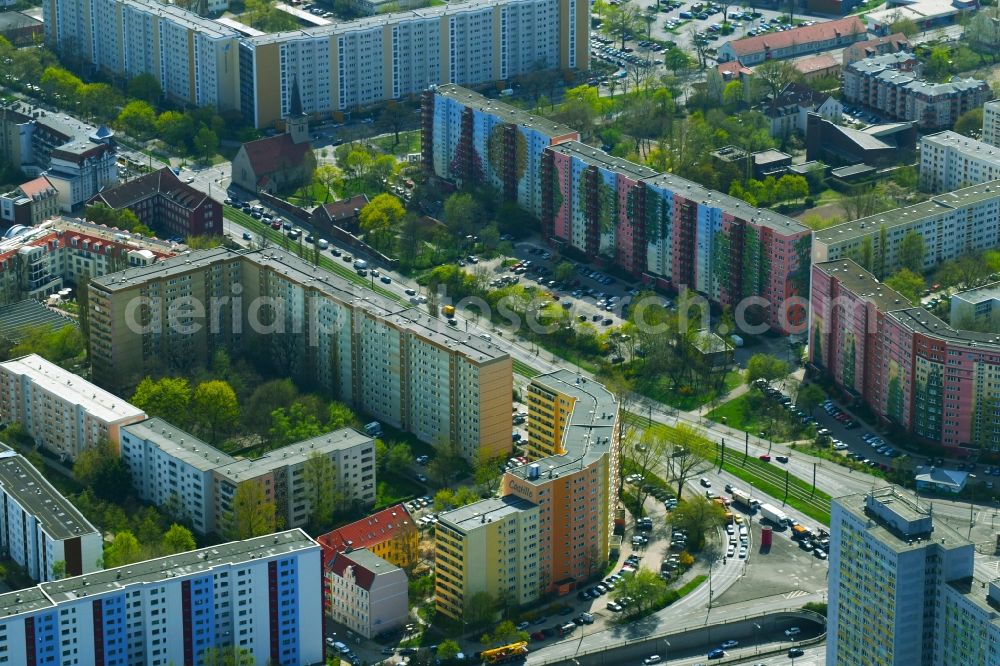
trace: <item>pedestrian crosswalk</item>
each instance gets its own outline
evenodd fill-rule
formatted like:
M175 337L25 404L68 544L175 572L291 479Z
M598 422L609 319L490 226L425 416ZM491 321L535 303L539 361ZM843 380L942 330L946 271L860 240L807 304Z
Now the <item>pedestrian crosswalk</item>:
M793 599L798 597L807 596L811 593L803 590L794 590L785 594L784 597L786 599Z

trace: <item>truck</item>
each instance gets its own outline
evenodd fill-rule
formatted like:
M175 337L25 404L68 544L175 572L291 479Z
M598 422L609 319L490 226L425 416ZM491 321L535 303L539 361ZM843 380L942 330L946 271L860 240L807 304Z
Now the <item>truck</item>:
M767 520L778 529L782 529L792 522L789 517L782 511L773 505L765 503L759 505L758 509L762 519Z
M812 538L812 532L806 527L797 523L792 525L792 538L798 540L804 540Z
M752 499L749 493L737 488L733 488L731 491L732 501L742 506L748 510L752 510L758 507L761 504L756 500Z
M492 649L483 651L480 655L483 663L490 664L498 664L524 660L529 651L527 642L518 642Z
M442 308L443 313L446 317L451 318L455 316L455 307L452 305L444 305Z

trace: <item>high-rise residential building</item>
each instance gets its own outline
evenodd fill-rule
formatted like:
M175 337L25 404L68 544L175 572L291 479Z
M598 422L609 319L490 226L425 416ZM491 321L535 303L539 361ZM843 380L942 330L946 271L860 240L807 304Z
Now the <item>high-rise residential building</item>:
M547 150L535 180L540 181L544 205L542 219L545 236L593 258L600 258L633 274L641 273L646 267L648 239L645 234L645 225L637 222L637 193L643 179L656 177L656 172L648 167L609 155L601 150L576 141L565 141Z
M1000 146L1000 99L996 99L985 103L983 107L983 116L982 141L994 146Z
M0 443L0 549L35 581L44 582L63 576L74 576L100 570L99 562L103 554L103 540L101 534L64 496L60 494L29 461Z
M414 307L385 298L278 248L247 252L217 249L193 252L146 267L132 269L90 281L90 348L94 380L103 385L126 391L157 368L188 367L207 364L214 349L244 350L266 355L282 374L307 380L375 418L432 444L453 443L468 461L504 455L511 450L510 428L512 365L510 357L490 341L453 328ZM194 301L202 307L181 318L177 310Z
M879 281L852 260L846 259L820 263L813 266L810 306L810 362L827 374L846 394L866 405L881 422L893 425L926 442L942 445L965 457L974 449L995 449L1000 446L1000 342L995 334L958 329L944 322Z
M903 238L911 231L923 237L925 250L923 269L929 271L941 263L971 251L990 249L1000 246L1000 181L991 181L931 197L928 201L832 226L814 233L812 248L813 264L859 255L863 245L870 241L873 249L873 256L880 266L880 275L889 276L901 268L899 251ZM884 228L887 247L881 249L881 236Z
M691 288L717 302L734 306L745 297L758 296L768 301L759 316L775 330L786 330L805 321L804 307L788 298L807 295L811 231L794 219L765 210L671 174L658 174L644 166L619 159L577 141L574 132L493 100L487 100L453 85L427 92L424 99L423 159L425 167L439 177L487 184L540 218L545 240L592 261L621 268L648 283L669 289Z
M613 395L599 383L567 370L562 370L533 378L527 389L529 412L529 464L505 472L500 492L528 500L539 508L539 586L542 592L557 591L564 593L602 571L608 559L618 491L620 456L618 404Z
M139 497L160 506L172 506L172 511L187 518L198 533L224 532L231 509L231 501L239 485L246 483L261 484L267 498L275 501L277 513L286 528L303 527L309 522L312 509L303 475L311 455L318 454L330 460L334 470L331 481L346 505L367 508L375 503L374 440L348 427L276 449L256 458L232 457L158 417L121 428L120 456L130 471L133 484Z
M206 650L232 647L248 651L257 663L288 664L316 664L324 660L320 573L320 547L299 529L248 539L55 581L0 595L0 664L76 664L80 666L199 664Z
M826 663L832 666L852 666L856 664L883 664L887 666L932 666L940 664L998 664L996 642L1000 629L995 610L999 596L995 585L991 585L988 599L981 598L980 584L971 584L974 571L974 544L933 516L932 505L901 489L881 488L832 500L830 556L829 560Z
M527 500L509 495L502 498L487 499L441 514L435 530L435 594L437 611L457 620L461 619L469 600L476 594L485 593L496 599L503 597L511 605L524 605L538 598L541 592L539 548L540 521L538 507Z
M551 591L563 594L600 573L608 560L618 489L620 457L618 406L614 396L602 385L565 369L534 378L528 388L530 464L505 472L501 487L502 500L488 499L440 515L435 534L437 545L436 599L438 610L452 617L460 617L466 599L478 592L503 595L521 605ZM500 562L489 561L487 568L476 568L477 557L483 541L492 538L496 511L512 522L516 512L525 514L512 529L535 530L530 539L510 531L508 540L499 546ZM520 562L531 578L516 578L509 567Z
M891 119L914 122L921 129L951 127L962 114L973 109L981 108L991 95L990 87L984 80L954 77L949 82L935 83L918 78L913 67L918 63L914 54L905 52L883 54L850 63L843 70L842 92L845 103L863 106Z
M141 238L119 230L73 218L57 217L46 220L35 226L12 230L7 238L0 240L0 306L28 298L42 299L63 289L66 281L79 285L84 278L96 277L131 266L148 265L178 252L179 245L152 238Z
M130 78L147 71L157 77L167 97L194 105L239 110L257 127L269 126L289 115L292 82L299 82L304 112L313 117L358 109L421 92L432 85L454 82L472 86L489 85L543 68L567 70L588 68L590 4L579 0L479 0L397 12L270 34L200 17L191 12L151 0L46 0L43 4L47 40L62 50L74 52L95 69Z
M378 634L392 631L406 623L409 616L408 599L408 578L403 570L365 549L358 549L337 554L325 571L328 594L328 612L333 620L346 626L351 630L366 638L371 638Z
M120 427L146 419L146 415L141 409L36 354L31 354L0 364L0 419L6 423L19 423L38 445L67 460L73 460L85 449L105 439L118 448Z
M937 193L945 192L1000 179L1000 148L965 136L952 131L946 131L936 134L924 136L920 139L920 182L922 190Z
M422 107L422 148L425 167L438 176L464 185L487 184L502 194L505 201L515 201L524 209L538 217L542 215L541 181L538 176L546 147L566 140L579 139L579 133L568 127L450 83L424 92Z

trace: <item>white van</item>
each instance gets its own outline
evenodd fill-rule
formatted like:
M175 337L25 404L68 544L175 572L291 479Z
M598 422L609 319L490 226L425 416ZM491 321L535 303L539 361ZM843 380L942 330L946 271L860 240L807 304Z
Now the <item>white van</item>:
M368 263L366 260L358 259L354 261L353 265L355 269L368 269Z
M323 250L327 250L329 246L329 242L325 239L320 238L317 242L318 247Z

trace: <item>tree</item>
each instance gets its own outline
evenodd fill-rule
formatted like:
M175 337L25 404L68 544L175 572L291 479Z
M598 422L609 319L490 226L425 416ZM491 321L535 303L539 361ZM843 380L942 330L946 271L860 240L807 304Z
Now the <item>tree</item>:
M65 367L69 367L79 362L85 353L86 349L86 341L81 330L71 326L66 326L57 329L52 325L37 325L24 328L18 333L20 340L8 349L7 358L14 358L35 353L52 362Z
M572 280L575 273L575 267L570 261L562 261L557 264L553 270L553 278L558 282L566 282Z
M223 647L215 647L207 648L201 652L200 659L201 666L255 666L256 662L254 657L252 651L246 648L234 646L227 646Z
M744 88L742 82L735 80L726 84L722 94L722 100L724 105L729 109L735 109L743 103L745 98Z
M925 282L922 276L908 269L904 268L885 280L885 284L909 300L915 306L919 306L921 296L925 288Z
M332 522L334 512L338 503L343 501L338 492L335 466L329 457L317 451L313 451L305 462L302 475L305 495L308 499L310 511L310 523L313 533L318 533Z
M307 406L301 402L297 402L287 409L279 408L271 412L271 425L268 432L270 446L284 446L296 442L318 436L323 433L324 427L314 413L311 413Z
M621 40L621 48L625 49L625 43L628 38L638 32L641 27L641 18L639 10L634 6L626 2L618 5L608 7L602 28L609 37Z
M234 540L243 540L265 535L272 533L278 529L279 525L274 501L266 499L263 486L258 480L248 480L239 483L233 497L231 513L228 517L228 536Z
M119 114L114 122L117 127L127 133L139 139L149 138L156 130L156 114L152 106L146 102L139 100L135 100L128 103Z
M461 649L457 642L451 639L446 639L439 644L436 655L441 661L446 662L456 658L461 651Z
M131 399L131 403L144 411L148 416L156 416L168 419L173 423L187 423L188 408L191 400L191 390L186 378L178 377L166 377L156 380L146 377L139 384Z
M616 584L613 595L616 600L627 597L631 600L626 609L626 615L637 615L661 601L667 593L667 583L658 574L647 568L643 567L630 576L625 576Z
M236 425L239 415L239 407L236 395L229 383L222 380L211 380L199 384L193 392L190 404L192 420L205 434L208 442L214 446L224 434L228 433Z
M134 212L127 208L113 209L102 203L90 205L85 209L85 219L93 223L145 235L152 235L151 230L144 226Z
M640 439L632 437L627 441L623 441L623 454L626 464L631 463L631 470L642 477L635 490L636 506L631 508L634 517L638 518L643 515L643 506L646 499L649 495L645 480L655 474L661 460L666 458L671 448L671 442L666 433L658 429L651 428L646 430Z
M964 113L957 119L953 128L955 132L971 138L979 138L983 125L983 108L979 107L970 110Z
M128 497L132 486L130 471L107 438L102 437L95 445L88 447L79 453L73 465L73 473L79 482L89 488L101 499L121 503Z
M168 554L173 554L191 551L196 549L196 543L191 531L184 526L174 523L163 536L163 549Z
M467 597L464 610L464 618L468 624L474 627L486 624L492 620L496 612L497 606L497 601L492 595L485 591L481 591L472 594Z
M725 519L725 510L720 504L710 500L700 494L679 503L669 515L669 519L673 528L686 530L688 535L688 541L696 550L704 545L705 535L710 531L722 525Z
M299 395L298 390L290 378L271 380L259 385L246 401L244 412L244 424L260 436L262 440L267 438L272 424L272 413L279 408L286 409L292 405Z
M899 254L899 262L901 267L908 269L915 273L922 274L924 266L925 246L923 238L918 232L911 230L905 235L900 243Z
M772 382L782 379L788 375L789 371L789 367L787 362L777 358L768 354L759 353L753 355L747 363L747 368L746 383L751 386L756 385L757 380L762 379L768 387Z
M491 496L495 494L499 489L504 471L506 462L503 455L490 458L479 458L474 466L473 471L476 484L482 493Z
M104 553L104 567L109 568L127 565L139 561L143 558L141 545L134 535L130 530L121 531L116 534L112 543L105 548Z
M394 146L398 146L400 142L399 136L400 132L407 121L411 116L406 107L394 101L389 101L379 116L379 123L382 128L394 134Z
M413 456L409 445L404 442L397 442L388 448L385 465L388 472L398 474L402 474L406 472L413 461Z
M192 120L188 115L175 111L165 111L158 117L156 125L158 135L164 142L178 149L187 150L188 142L194 133L194 125Z
M76 92L77 99L84 114L102 119L111 119L122 102L121 94L113 87L105 83L91 83L81 85Z
M911 19L907 17L897 17L890 25L889 30L889 34L901 33L908 37L912 37L919 32L919 26Z
M780 60L773 60L767 60L754 68L752 81L773 98L778 97L782 90L790 83L801 80L801 75L791 62Z
M323 188L325 193L323 203L329 202L332 192L335 196L336 191L343 186L343 174L338 168L332 165L325 164L317 166L313 173L313 182L319 185Z
M932 49L924 68L925 74L930 78L937 81L941 81L949 75L951 71L951 55L949 49L943 46L939 46Z
M326 429L331 431L340 429L357 424L357 419L350 407L342 403L335 401L331 402L327 410L327 416Z
M682 496L683 487L689 479L711 468L710 458L714 455L716 445L691 426L679 422L675 427L668 427L664 436L671 444L669 456L665 460L668 476L676 485L678 499Z
M805 177L797 175L783 175L777 182L777 199L783 201L795 201L803 199L809 195L809 188L808 183Z
M392 195L384 193L376 196L361 211L359 215L359 222L361 230L366 233L368 241L375 247L384 251L390 248L396 231L405 216L405 210L399 199Z
M82 80L67 70L57 67L50 66L45 69L39 82L41 89L50 99L61 100L67 104L73 103L76 99L77 92L83 84Z
M198 130L194 137L192 146L195 155L207 160L209 158L215 154L219 146L219 139L215 132L205 126Z
M797 404L811 414L814 408L820 404L826 397L825 393L819 385L810 383L800 388L797 397Z
M67 564L65 560L57 560L52 563L52 571L53 579L60 580L66 576ZM0 579L4 578L4 572L0 571Z
M674 76L678 76L682 72L688 70L692 65L692 61L690 56L682 50L676 47L670 47L664 54L663 62L666 67L673 72Z
M138 101L144 102L150 105L155 105L159 101L162 94L162 90L158 80L153 74L144 72L137 75L129 81L127 89L128 96Z

